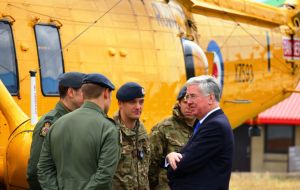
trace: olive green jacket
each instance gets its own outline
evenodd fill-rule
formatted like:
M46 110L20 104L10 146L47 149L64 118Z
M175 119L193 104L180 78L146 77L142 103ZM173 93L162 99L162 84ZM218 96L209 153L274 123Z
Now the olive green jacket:
M148 137L145 129L143 125L140 121L136 122L136 125L134 129L130 129L120 122L119 113L113 117L118 126L120 130L121 157L118 165L116 173L113 179L113 190L148 190L149 188L148 172L149 168L150 150L150 146Z
M153 190L169 190L167 175L167 170L161 166L164 164L165 157L168 153L173 152L178 152L186 144L188 140L191 136L193 132L193 126L189 126L184 120L179 107L177 103L173 109L173 115L170 117L160 122L155 126L152 129L150 136L151 152L149 177L150 189Z
M60 118L54 123L45 139L42 149L38 166L38 173L39 181L43 189L85 190L92 189L110 190L112 186L112 179L116 169L119 158L119 133L113 121L109 119L99 106L94 103L86 101L80 108Z
M35 190L41 189L40 185L38 181L37 172L37 167L44 138L50 128L49 128L57 119L66 114L69 113L68 109L60 102L58 102L53 110L52 110L43 116L41 118L36 125L33 131L32 142L30 152L30 156L28 161L27 174L27 179L30 189Z

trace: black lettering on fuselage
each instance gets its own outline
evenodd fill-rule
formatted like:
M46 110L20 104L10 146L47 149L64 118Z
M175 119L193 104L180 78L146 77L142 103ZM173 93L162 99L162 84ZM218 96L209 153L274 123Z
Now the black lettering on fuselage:
M253 66L254 65L250 64L238 63L240 64L235 64L235 81L238 82L252 82L254 78L254 73Z

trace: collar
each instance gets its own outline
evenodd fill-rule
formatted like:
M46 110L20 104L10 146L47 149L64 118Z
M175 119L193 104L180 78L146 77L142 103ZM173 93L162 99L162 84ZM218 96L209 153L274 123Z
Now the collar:
M188 122L186 122L184 117L180 110L180 107L178 103L176 103L173 108L173 118L175 118L178 122L183 123L183 125L188 127L192 129L193 129L193 125L191 125L191 126L186 123Z
M199 122L201 125L205 119L214 112L222 108L219 107L219 106L215 108L206 114Z
M118 112L114 114L113 118L114 120L117 124L122 132L127 136L133 136L137 134L136 132L138 132L139 136L140 134L144 134L142 125L144 125L139 121L141 120L137 120L136 123L135 127L132 129L127 128L123 122L122 122L120 117L119 110Z
M114 114L113 118L117 124L118 123L121 127L128 129L129 130L135 131L137 129L135 128L140 126L140 122L138 118L135 123L135 127L132 129L126 127L124 123L123 123L121 118L120 111L118 111Z
M55 107L56 110L62 115L64 115L70 112L70 110L68 110L66 106L60 101L58 102L57 103Z
M83 105L80 107L85 108L87 108L92 109L100 113L106 117L107 117L107 114L102 110L103 109L99 107L101 106L99 106L95 103L89 101L85 101Z

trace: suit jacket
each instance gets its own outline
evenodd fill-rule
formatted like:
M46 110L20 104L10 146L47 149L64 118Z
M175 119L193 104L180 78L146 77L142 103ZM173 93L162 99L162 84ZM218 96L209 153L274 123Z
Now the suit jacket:
M232 166L233 148L233 144L234 142L232 129L228 120L223 111L220 109L209 115L203 122L198 130L189 140L185 147L180 152L183 156L180 162L179 162L175 171L170 167L168 169L169 184L172 190L226 190L228 189Z

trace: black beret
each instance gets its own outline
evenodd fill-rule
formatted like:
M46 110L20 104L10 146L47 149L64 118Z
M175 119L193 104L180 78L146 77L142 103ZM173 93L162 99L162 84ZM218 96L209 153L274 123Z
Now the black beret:
M79 72L67 72L65 73L64 73L58 77L59 85L60 86L75 88L80 88L82 84L83 78L87 75Z
M121 86L117 92L116 97L119 101L124 101L124 102L132 100L136 98L140 98L144 97L145 93L144 88L138 84L134 82L128 82Z
M181 100L181 99L185 97L183 96L185 96L187 91L187 87L185 86L183 86L179 92L177 98L177 100Z
M98 73L93 73L91 74L87 74L85 78L83 80L83 84L91 83L96 84L97 84L103 87L108 88L111 90L114 90L115 88L115 87L109 79L103 75Z

